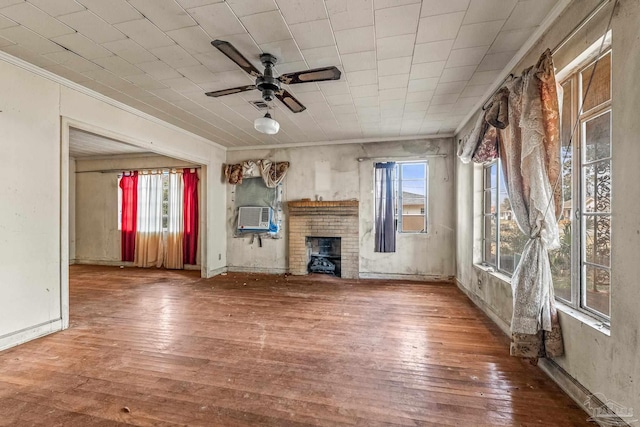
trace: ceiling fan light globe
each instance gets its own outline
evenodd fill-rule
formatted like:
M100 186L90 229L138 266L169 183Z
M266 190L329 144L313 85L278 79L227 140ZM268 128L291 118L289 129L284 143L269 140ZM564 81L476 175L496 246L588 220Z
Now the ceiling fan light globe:
M279 130L280 125L277 121L273 119L267 114L263 117L257 118L254 122L254 127L257 131L262 133L271 135L276 134Z

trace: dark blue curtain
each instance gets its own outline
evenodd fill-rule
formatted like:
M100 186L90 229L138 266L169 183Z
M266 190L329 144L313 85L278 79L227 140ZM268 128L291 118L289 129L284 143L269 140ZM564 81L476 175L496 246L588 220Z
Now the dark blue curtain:
M385 163L375 163L375 170L375 252L395 252L396 244L396 236L395 213L394 199L393 176L396 164L395 162L389 162Z

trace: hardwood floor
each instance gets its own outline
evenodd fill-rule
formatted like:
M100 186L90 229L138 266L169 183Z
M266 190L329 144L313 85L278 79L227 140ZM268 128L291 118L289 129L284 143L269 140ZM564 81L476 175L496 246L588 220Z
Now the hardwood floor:
M372 280L345 280L323 276L295 277L231 274L202 281L195 272L72 266L70 288L71 328L0 353L0 425L85 426L131 424L138 425L253 426L343 425L586 426L587 415L537 368L509 356L508 339L454 285Z

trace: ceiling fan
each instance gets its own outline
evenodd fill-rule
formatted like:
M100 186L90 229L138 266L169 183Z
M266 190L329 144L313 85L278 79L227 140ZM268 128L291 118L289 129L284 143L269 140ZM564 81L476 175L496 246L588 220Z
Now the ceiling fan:
M339 80L342 73L334 66L313 69L283 74L278 77L273 76L273 67L277 61L276 57L268 53L264 53L260 55L261 62L265 68L263 73L257 70L231 43L220 40L215 40L210 43L246 72L257 79L255 84L226 89L217 91L207 92L206 96L218 97L256 89L261 91L263 100L269 102L277 98L287 106L292 112L297 113L304 111L306 107L302 104L286 90L281 88L282 83L289 85L294 84L332 80Z

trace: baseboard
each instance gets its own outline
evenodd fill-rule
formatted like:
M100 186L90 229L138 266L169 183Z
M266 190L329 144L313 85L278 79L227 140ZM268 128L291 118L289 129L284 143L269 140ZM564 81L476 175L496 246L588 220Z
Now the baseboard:
M555 362L551 359L539 359L538 363L538 367L568 395L573 400L584 410L587 415L593 415L595 408L605 412L606 422L595 417L592 421L603 427L618 426L625 427L630 425L608 408L604 402L592 393ZM491 308L486 302L466 288L456 279L457 287L509 337L511 336L510 327L509 323L500 318Z
M451 283L455 280L453 276L436 275L426 274L413 274L391 273L365 272L359 272L359 279L372 279L395 280L427 281L434 282L444 282Z
M225 266L226 267L221 267L216 269L210 270L207 271L206 278L210 278L227 272L228 270L229 269Z
M74 264L79 265L87 265L110 266L117 266L134 267L134 264L131 262L124 262L120 260L103 260L81 259L76 259Z
M271 274L278 275L284 274L288 272L288 268L278 268L256 267L234 266L228 266L227 269L230 272L253 273Z
M40 337L62 330L62 319L57 319L51 321L23 329L6 335L0 336L0 351L19 345Z

